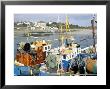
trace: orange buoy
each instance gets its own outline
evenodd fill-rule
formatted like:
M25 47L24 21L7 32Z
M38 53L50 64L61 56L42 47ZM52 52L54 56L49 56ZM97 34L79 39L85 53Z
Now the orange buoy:
M86 61L87 65L86 63L86 68L88 73L93 73L94 74L95 73L96 75L97 71L97 63L96 65L97 61L98 60L88 59Z

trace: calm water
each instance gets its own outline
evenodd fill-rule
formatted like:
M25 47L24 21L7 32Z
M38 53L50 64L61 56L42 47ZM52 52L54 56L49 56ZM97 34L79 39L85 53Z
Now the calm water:
M57 32L56 34L45 36L40 37L36 38L32 37L28 37L28 39L27 41L27 37L23 37L22 35L16 36L14 38L14 56L16 54L17 46L18 43L23 42L30 42L35 41L40 39L45 40L51 40L52 42L52 48L60 46L59 45L59 40L57 40L59 36L59 35ZM74 36L75 42L78 42L76 43L80 44L81 48L83 48L89 46L93 44L92 31L93 30L84 30L82 31L76 31L72 33L73 38Z

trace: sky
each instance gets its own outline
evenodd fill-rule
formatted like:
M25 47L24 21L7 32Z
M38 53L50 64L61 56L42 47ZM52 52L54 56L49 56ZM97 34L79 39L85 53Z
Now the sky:
M50 22L50 21L55 22L61 22L65 23L66 21L66 15L68 16L69 23L74 25L85 26L91 26L91 19L93 18L94 14L19 14L14 14L14 20L15 22L20 21L28 21L35 22L39 21ZM97 18L96 15L95 13L95 18Z

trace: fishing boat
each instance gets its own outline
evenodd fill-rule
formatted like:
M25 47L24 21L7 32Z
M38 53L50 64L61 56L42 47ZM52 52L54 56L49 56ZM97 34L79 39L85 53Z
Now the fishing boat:
M66 34L64 34L60 36L61 38L60 43L61 41L60 52L60 61L59 65L62 67L57 69L61 70L60 69L64 71L62 72L68 72L70 70L74 71L74 75L76 72L76 75L79 71L80 74L90 73L93 74L97 74L97 65L96 61L97 61L96 45L94 39L95 41L94 36L94 32L93 35L93 46L88 47L81 49L79 44L75 42L75 40L73 36L72 37L70 33L69 37L68 34L64 33ZM66 17L66 32L69 32L69 26L68 17ZM94 25L92 25L93 31L94 29ZM61 28L61 33L62 31L62 26ZM80 56L83 54L83 57ZM85 60L86 58L86 62ZM85 56L86 55L88 56ZM75 60L77 61L74 61Z
M31 32L31 34L30 32L31 36L45 36L52 35L54 33L52 32Z
M62 25L61 25L59 30L59 39L55 39L55 40L59 40L59 47L57 48L52 48L52 42L51 44L50 40L38 40L30 43L28 42L23 42L19 43L19 45L17 49L16 57L15 58L15 62L14 62L17 69L18 71L20 67L27 67L29 73L27 74L32 75L45 76L54 74L55 75L72 75L76 74L77 75L89 73L97 74L97 70L96 72L97 66L97 60L95 41L94 44L95 45L81 49L80 44L76 43L75 40L74 36L69 32L69 24L68 16L66 16L66 23L65 25L66 31L67 32L63 33ZM68 34L69 33L69 36ZM94 39L94 36L93 37Z
M51 48L51 44L49 44L44 40L40 41L36 41L31 43L32 44L28 43L23 43L25 44L22 43L20 44L17 50L17 52L15 60L15 64L17 65L32 66L36 65L37 64L43 63L45 60L47 53Z

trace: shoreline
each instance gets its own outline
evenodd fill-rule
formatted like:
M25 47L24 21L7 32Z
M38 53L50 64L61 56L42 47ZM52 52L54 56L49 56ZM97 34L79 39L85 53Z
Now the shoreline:
M87 34L92 33L92 29L74 29L74 31L67 32L67 34L72 34L70 33L75 34L73 33L78 34L85 34L89 33ZM25 33L25 31L20 31L22 30L18 31L17 30L15 31L14 29L14 36L24 35L23 34ZM53 34L59 34L59 32L53 32ZM26 34L27 33L32 31L27 31L26 30ZM95 30L95 34L97 31L98 30ZM66 32L61 33L64 34ZM47 31L46 33L48 33ZM71 29L70 28L70 30L71 30ZM36 33L37 33L37 32L36 31ZM49 31L49 33L50 33L50 32ZM42 34L42 33L41 32L41 34ZM52 35L52 34L51 33L51 35Z

